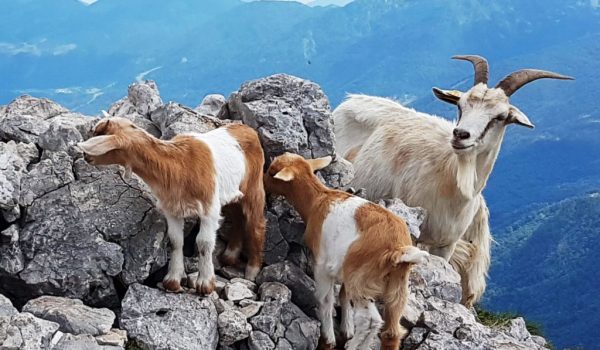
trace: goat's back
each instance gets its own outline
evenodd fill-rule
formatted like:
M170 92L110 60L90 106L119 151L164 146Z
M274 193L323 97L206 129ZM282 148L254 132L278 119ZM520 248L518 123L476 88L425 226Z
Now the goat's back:
M417 113L413 110L409 109L390 99L386 98L355 94L350 94L347 99L334 110L333 115L335 129L336 143L336 147L339 154L352 161L360 148L371 135L377 127L400 117Z

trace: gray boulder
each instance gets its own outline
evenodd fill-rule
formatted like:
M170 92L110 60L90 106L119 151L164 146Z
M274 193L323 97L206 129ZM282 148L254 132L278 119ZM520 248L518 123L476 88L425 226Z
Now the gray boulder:
M0 210L2 210L7 221L12 221L17 218L6 218L18 204L20 193L21 180L27 172L27 166L38 157L38 151L34 144L30 143L18 143L12 140L6 143L0 141Z
M292 263L286 261L263 268L256 279L256 283L260 285L266 282L278 282L288 287L292 294L292 301L310 315L315 315L315 308L317 304L314 294L315 290L315 284L313 280L304 273L304 271Z
M202 114L212 116L217 116L222 108L226 105L226 99L223 95L217 94L210 94L205 96L200 105L193 109Z
M328 100L319 86L313 82L284 74L277 74L268 77L247 82L242 85L239 91L230 96L227 107L218 117L226 119L240 120L256 129L259 134L268 159L272 159L276 156L286 152L293 152L309 158L315 158L335 154L333 128L330 105Z
M395 198L396 199L390 199L380 200L378 204L387 209L404 220L406 223L412 236L416 239L418 239L420 235L420 225L424 222L426 215L425 209L418 207L409 207L405 204L399 199Z
M244 314L239 311L233 309L225 310L225 311L218 316L218 321L219 343L226 346L230 345L247 338L252 330L252 326L248 323Z
M171 102L158 108L151 113L151 120L157 125L161 132L163 139L170 139L178 134L190 132L204 133L230 123L230 121L224 121L208 115L201 114L192 109L176 103Z
M36 317L28 313L20 313L8 317L0 316L0 349L38 350L39 349L50 349L52 340L59 327L57 323L44 320Z
M58 342L51 350L122 350L125 348L121 346L109 345L102 345L98 344L95 338L88 334L75 335L66 333L62 336Z
M41 99L26 95L23 95L14 100L5 107L0 115L0 140L12 140L16 142L32 143L37 142L38 138L42 134L49 128L50 120L55 117L69 112L67 109L47 99Z
M170 294L138 284L133 284L129 288L122 302L122 312L120 318L120 326L127 331L129 338L142 349L192 349L197 350L216 349L219 338L217 327L217 313L212 302L208 298L201 299L197 295L185 294Z
M161 137L161 131L150 119L150 114L158 108L163 105L162 99L160 97L157 85L154 81L146 81L132 84L128 87L128 95L115 103L109 108L108 113L111 116L126 118L130 120L156 137Z
M155 210L152 198L145 185L136 178L125 181L117 167L98 168L90 166L81 159L81 153L74 145L88 136L96 119L72 113L48 100L22 97L3 108L0 114L0 133L6 137L26 140L32 143L0 142L0 209L4 222L9 224L0 234L0 274L6 282L0 286L0 291L23 303L31 298L46 294L82 299L87 305L116 306L120 304L114 283L116 277L125 285L143 281L166 264L167 260L165 233L166 225L164 218ZM25 132L26 137L19 137L13 124L24 116L37 119L40 125L46 123L47 127L35 134Z
M87 334L95 336L109 333L113 324L115 319L115 315L111 310L104 308L99 309L86 306L79 300L60 297L43 296L39 298L31 300L23 307L23 312L28 312L40 318L58 323L62 332L76 334Z
M18 313L17 309L13 306L10 300L4 296L0 294L0 317L9 317L18 314Z

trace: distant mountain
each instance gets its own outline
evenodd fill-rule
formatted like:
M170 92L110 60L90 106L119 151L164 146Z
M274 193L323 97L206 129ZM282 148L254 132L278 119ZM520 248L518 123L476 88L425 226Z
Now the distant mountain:
M310 6L324 6L344 6L348 4L354 0L313 0L315 1L308 2L307 5Z
M597 277L597 270L600 265L600 257L595 248L600 245L600 236L597 231L600 226L600 192L594 192L583 196L566 200L545 207L530 214L503 230L497 231L495 237L498 242L494 250L494 263L492 267L492 277L486 299L494 301L491 308L504 311L508 309L523 313L533 320L543 320L546 333L557 346L579 346L585 349L599 349L597 330L600 326L600 320L597 316L600 312L600 281Z
M75 0L13 0L0 3L0 105L23 93L49 97L73 109L94 115L125 94L127 85L137 79L155 79L165 100L176 100L195 107L207 93L228 94L238 88L241 82L275 73L285 72L313 80L321 85L335 108L349 91L393 97L417 109L451 118L456 115L456 109L433 98L430 87L468 89L472 81L472 69L468 63L450 60L451 55L478 53L488 58L491 65L491 81L495 82L512 71L527 67L552 70L577 77L571 82L545 80L526 86L512 97L511 101L528 115L537 127L533 130L510 126L499 158L485 193L490 207L493 232L509 237L515 220L565 199L580 196L600 186L600 101L597 97L600 82L600 7L597 0L461 0L356 0L344 6L307 6L297 2L220 0L186 1L135 0L119 1L101 0L88 7ZM569 322L568 315L545 308L538 319L558 335ZM510 310L509 298L491 294L487 302L492 308ZM499 255L493 259L492 281L500 280L505 271L494 267L504 259ZM522 300L526 315L540 310L536 300ZM531 285L531 293L545 293L547 285ZM560 346L571 344L566 335L555 342ZM548 261L548 268L560 268L560 261ZM584 314L579 321L585 323L594 315ZM556 310L569 303L560 299ZM530 244L542 243L540 234ZM569 228L556 228L566 236ZM536 258L538 251L533 249L529 252Z

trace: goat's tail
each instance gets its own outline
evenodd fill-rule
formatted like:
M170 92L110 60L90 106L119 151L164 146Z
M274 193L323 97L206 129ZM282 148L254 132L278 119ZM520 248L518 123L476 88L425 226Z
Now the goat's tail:
M396 267L404 263L412 263L416 264L425 262L429 255L429 253L418 248L414 246L402 246L397 249L391 250L387 254L383 254L383 258L386 264L390 264L395 267Z
M392 110L402 107L394 101L385 98L355 94L349 94L346 100L337 107L333 113L336 141L336 146L337 152L345 158L352 162L360 150L362 146L374 131L376 127L386 120L393 118Z
M463 292L462 303L468 307L472 306L479 301L486 288L486 280L488 271L490 264L490 248L492 240L489 225L489 214L487 206L482 196L480 194L480 205L472 222L465 233L457 243L456 248L450 259L450 263L461 276L461 281Z

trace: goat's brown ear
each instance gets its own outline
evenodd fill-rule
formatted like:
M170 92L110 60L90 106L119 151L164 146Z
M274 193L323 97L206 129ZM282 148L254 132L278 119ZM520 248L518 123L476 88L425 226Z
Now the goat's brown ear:
M511 105L509 110L508 123L512 123L524 126L530 128L534 128L534 126L527 116L521 111L517 108Z
M326 167L330 164L332 160L332 156L328 156L324 157L315 159L308 159L306 160L309 164L313 172L319 170L320 170Z
M439 99L445 102L452 104L457 105L460 98L462 94L462 92L455 90L443 90L436 87L432 89L435 96Z
M294 179L294 174L291 168L287 167L285 168L284 168L274 175L273 178L283 181L288 182Z
M106 153L115 149L119 148L119 144L116 136L112 135L103 135L101 136L96 136L89 139L87 141L78 143L77 146L85 153L94 156L98 156Z

